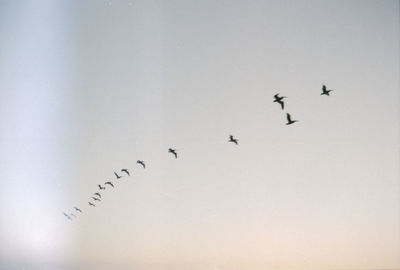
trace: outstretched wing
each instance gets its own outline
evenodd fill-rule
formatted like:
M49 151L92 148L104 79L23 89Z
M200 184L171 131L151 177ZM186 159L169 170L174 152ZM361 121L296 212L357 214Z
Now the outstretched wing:
M289 113L287 113L287 120L288 122L292 122L291 117Z
M284 102L280 100L277 102L281 105L282 111L284 108Z

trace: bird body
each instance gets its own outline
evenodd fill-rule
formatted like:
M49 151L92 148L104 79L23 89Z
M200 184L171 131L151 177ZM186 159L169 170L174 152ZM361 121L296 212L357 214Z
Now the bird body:
M287 97L284 96L280 97L279 94L280 93L274 95L274 101L272 102L276 102L280 104L283 111L284 107L284 104L283 99Z
M119 176L115 171L114 174L115 175L117 179L121 178L121 176Z
M100 186L102 185L98 185L99 189L101 190L105 190L107 188Z
M296 122L298 122L298 120L293 120L292 121L291 116L288 112L286 115L287 115L287 121L286 125L290 125Z
M63 211L63 215L70 220L71 220L71 217L67 214L64 212Z
M104 185L108 184L109 185L114 188L114 184L113 186L112 182L105 182Z
M145 168L146 167L144 161L140 160L136 160L138 161L135 163L142 165L145 170Z
M238 144L238 140L233 137L233 135L229 135L229 141L227 142L232 142L236 144L237 146Z
M78 212L82 212L82 210L77 207L74 207L74 209Z
M96 205L90 202L88 202L89 205L95 207L96 207Z
M97 192L93 194L96 195L101 198L101 194Z
M323 85L322 87L322 91L321 95L325 95L330 96L330 94L329 93L334 90L330 89L328 90L326 86L327 85Z
M100 201L102 200L96 197L90 197L94 200L96 201Z
M168 152L173 154L175 157L176 159L177 157L176 149L169 148L168 151Z

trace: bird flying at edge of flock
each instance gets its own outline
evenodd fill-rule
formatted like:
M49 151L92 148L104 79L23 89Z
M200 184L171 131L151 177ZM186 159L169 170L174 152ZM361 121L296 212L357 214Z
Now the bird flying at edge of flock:
M238 140L233 137L233 135L229 135L229 139L228 142L232 142L236 144L237 146L238 144Z
M177 154L176 149L169 148L168 151L168 152L173 154L175 157L176 159L178 155Z

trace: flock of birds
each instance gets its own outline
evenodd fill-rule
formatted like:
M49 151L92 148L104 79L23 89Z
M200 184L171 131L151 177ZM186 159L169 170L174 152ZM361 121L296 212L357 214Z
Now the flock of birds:
M90 197L90 201L87 202L90 207L96 207L97 203L102 201L102 196L100 192L106 189L106 185L110 185L110 188L114 188L114 183L110 181L106 181L103 185L99 184L97 185L98 191L93 193ZM78 216L74 214L83 213L83 212L79 207L74 206L73 208L75 212L70 212L69 214L63 211L63 215L69 220L72 220ZM283 99L288 98L284 96L279 96L279 93L274 95L274 99L273 102L280 104L282 110L284 110L285 106ZM128 169L121 169L119 174L114 171L114 175L117 180L125 176L129 177L130 173ZM286 125L290 125L295 123L300 121L298 120L293 120L290 114L286 113L287 122ZM334 90L328 89L324 84L322 87L322 91L321 95L330 96L330 92ZM176 160L178 157L177 149L169 148L167 153L171 153ZM233 135L229 135L228 141L237 145L239 140L233 137ZM142 160L137 160L136 164L141 165L144 170L146 167L146 163Z

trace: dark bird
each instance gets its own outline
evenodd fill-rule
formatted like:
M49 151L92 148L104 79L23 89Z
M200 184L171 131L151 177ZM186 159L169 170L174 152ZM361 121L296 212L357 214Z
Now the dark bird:
M99 189L101 190L105 190L107 188L100 186L102 185L98 185Z
M291 116L288 112L286 115L287 115L287 121L286 125L288 125L292 124L296 122L298 122L298 120L293 120L292 121Z
M328 90L326 86L327 85L323 85L322 87L322 91L321 95L325 95L330 96L330 94L329 93L334 90L330 89Z
M90 202L88 202L90 206L96 207L96 205Z
M101 198L101 194L97 192L93 194L96 195Z
M96 197L90 197L94 200L96 201L100 201L102 200Z
M130 175L130 174L128 170L129 169L121 169L121 172L123 172L127 174L129 177Z
M64 216L68 218L70 221L71 219L71 217L67 214L64 212L63 211Z
M115 171L114 174L115 175L117 179L121 178L121 176L119 176Z
M177 157L176 149L169 148L168 151L168 152L173 154L175 157L176 159Z
M274 101L272 102L276 102L280 104L283 111L284 107L284 104L283 99L286 98L285 96L279 97L279 93L274 95Z
M74 207L74 209L78 212L82 212L82 210L77 207Z
M112 182L105 182L104 185L108 185L107 184L114 188L114 184L113 186Z
M144 161L138 160L137 159L137 164L139 164L143 166L144 169L146 167Z
M238 140L233 138L233 135L229 135L229 141L227 142L232 142L236 144L237 146L238 144Z

